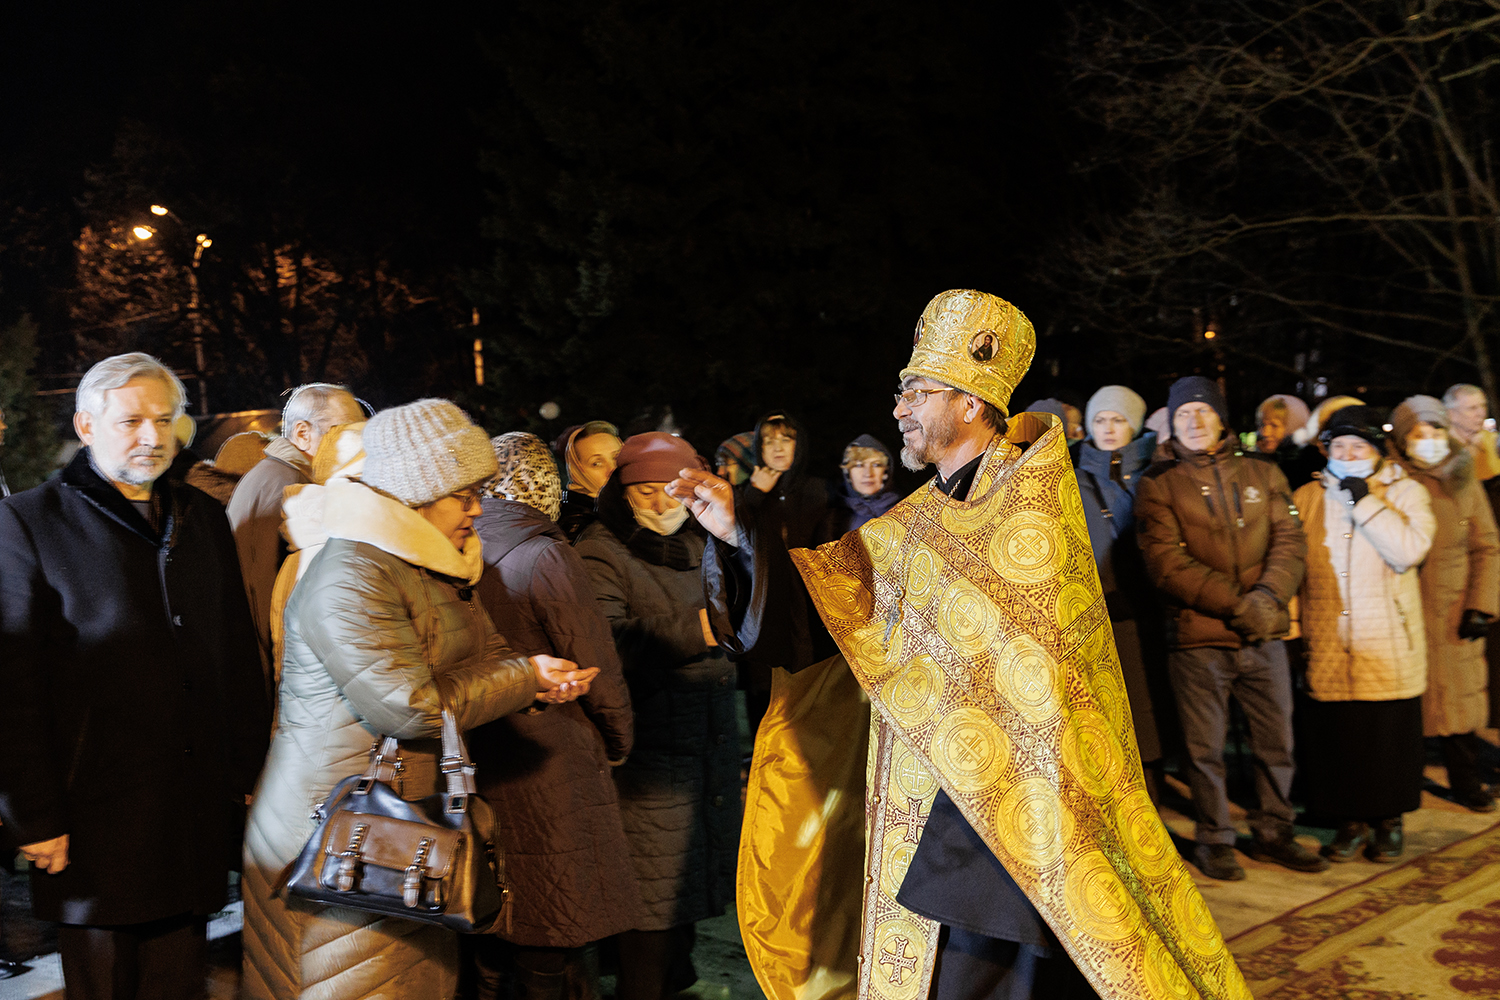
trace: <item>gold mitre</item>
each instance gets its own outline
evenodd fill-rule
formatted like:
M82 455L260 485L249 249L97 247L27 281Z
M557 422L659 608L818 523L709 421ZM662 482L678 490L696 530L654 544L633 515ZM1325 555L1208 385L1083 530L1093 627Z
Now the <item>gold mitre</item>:
M931 299L916 326L913 354L899 377L922 376L968 391L997 406L1007 417L1009 399L1033 360L1036 340L1032 324L1018 308L1001 298L975 290L949 290Z

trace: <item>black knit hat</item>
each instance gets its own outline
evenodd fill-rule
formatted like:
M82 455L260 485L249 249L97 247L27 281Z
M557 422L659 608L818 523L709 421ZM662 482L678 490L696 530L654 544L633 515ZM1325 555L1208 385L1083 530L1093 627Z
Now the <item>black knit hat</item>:
M1386 436L1381 423L1372 407L1361 405L1343 407L1331 415L1327 423L1320 432L1319 440L1327 448L1335 438L1343 436L1356 436L1366 441L1379 450L1383 447Z
M1173 427L1176 409L1189 402L1203 402L1212 407L1217 413L1223 426L1227 429L1229 425L1229 419L1227 403L1217 383L1205 377L1196 375L1180 378L1170 386L1167 407L1169 428Z

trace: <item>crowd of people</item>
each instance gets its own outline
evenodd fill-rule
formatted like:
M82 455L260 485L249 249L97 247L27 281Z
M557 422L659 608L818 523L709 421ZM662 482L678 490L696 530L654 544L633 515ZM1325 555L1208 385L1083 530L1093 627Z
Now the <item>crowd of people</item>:
M0 503L0 726L0 834L31 863L36 915L57 922L69 998L195 995L203 986L206 918L224 906L228 871L242 870L246 996L596 998L603 950L623 1000L661 1000L694 983L694 926L734 902L743 787L735 692L742 689L752 736L770 707L776 667L804 667L830 638L748 642L812 611L773 612L757 603L777 558L842 538L892 511L894 453L872 434L855 438L826 477L808 463L806 428L781 409L719 445L711 468L682 437L655 431L624 437L604 419L569 428L551 445L525 432L489 437L453 403L429 398L371 414L342 386L302 385L286 401L280 437L258 441L244 473L193 455L179 426L186 396L178 379L155 359L135 353L100 361L79 384L75 428L84 446L58 477ZM1266 398L1248 435L1236 435L1220 383L1194 375L1177 381L1157 414L1129 387L1102 386L1082 408L1042 399L1029 410L1064 429L1150 801L1159 801L1174 756L1196 810L1195 864L1212 879L1242 879L1224 767L1233 699L1243 711L1256 782L1249 853L1299 871L1402 855L1402 814L1418 808L1427 736L1439 745L1454 800L1479 813L1496 809L1478 762L1496 688L1484 641L1500 609L1500 548L1491 500L1500 495L1500 452L1477 386L1406 399L1387 416L1355 399ZM463 938L439 927L287 896L281 884L318 822L315 810L337 781L361 771L379 736L400 739L403 795L432 795L446 768L439 739L444 711L466 732L481 796L494 808L510 894L504 921L492 934ZM960 500L974 488L980 457L946 468L942 432L983 444L1016 420L977 390L933 381L915 367L895 399L904 462L938 468L937 491ZM951 887L929 845L948 835L954 859L984 848L941 790L910 871ZM1338 831L1319 854L1294 838L1293 780L1301 766L1300 801ZM1019 890L1003 869L970 882L976 907ZM990 331L974 365L1002 363ZM717 509L729 509L742 526L715 530ZM913 874L902 903L922 911ZM927 426L923 410L964 424ZM1031 910L1041 956L1046 923Z

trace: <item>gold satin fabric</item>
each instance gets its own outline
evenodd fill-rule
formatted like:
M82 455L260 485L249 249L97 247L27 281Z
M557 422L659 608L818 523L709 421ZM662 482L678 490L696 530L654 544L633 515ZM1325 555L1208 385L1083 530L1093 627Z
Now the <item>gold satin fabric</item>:
M772 705L758 739L741 845L739 907L745 945L766 995L774 1000L919 1000L930 988L937 926L897 906L894 900L939 783L1038 910L1099 994L1107 998L1248 998L1251 994L1145 790L1124 687L1060 420L1029 412L1012 419L1008 436L992 441L966 502L953 501L930 485L838 542L791 554L843 655L794 676L777 670ZM859 753L866 753L864 859L850 858L846 813ZM866 742L855 704L861 699L841 678L843 661L875 709ZM852 985L848 951L855 906L850 896L862 896Z

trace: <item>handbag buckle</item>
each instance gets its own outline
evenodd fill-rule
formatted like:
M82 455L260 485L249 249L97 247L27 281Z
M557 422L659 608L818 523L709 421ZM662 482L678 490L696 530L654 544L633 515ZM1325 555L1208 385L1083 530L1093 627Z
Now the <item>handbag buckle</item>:
M463 770L464 760L462 756L453 755L440 757L440 771L445 775L459 772Z
M403 903L408 908L415 908L421 903L421 892L427 872L426 865L428 855L433 842L433 838L423 837L419 842L411 864L404 870L403 889Z
M356 824L352 832L346 849L339 854L340 861L335 885L338 892L352 892L355 887L356 866L361 858L362 843L370 827L367 823Z

